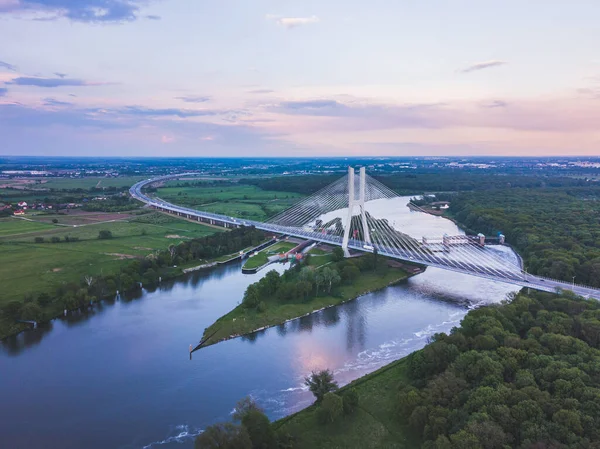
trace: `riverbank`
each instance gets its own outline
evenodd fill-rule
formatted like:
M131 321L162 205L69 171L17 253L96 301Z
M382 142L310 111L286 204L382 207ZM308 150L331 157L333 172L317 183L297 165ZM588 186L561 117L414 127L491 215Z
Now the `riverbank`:
M421 445L407 430L405 425L396 417L397 401L397 391L410 384L408 376L408 360L410 355L389 364L371 373L359 378L340 388L336 393L341 396L352 390L358 397L358 406L353 413L326 425L320 424L318 414L319 407L314 404L300 411L272 423L273 429L280 435L289 435L295 438L296 448L311 449L338 447L338 448L416 448Z
M46 299L43 303L39 300L22 305L14 300L10 307L33 307L34 314L12 317L7 313L7 307L0 314L0 341L32 328L33 324L16 321L21 320L34 322L38 324L48 323L69 312L80 310L91 310L105 300L109 300L122 293L134 293L141 290L143 286L155 287L166 281L174 280L196 271L209 270L219 265L235 261L241 257L239 253L229 254L205 259L191 260L181 263L177 266L158 266L155 261L162 259L159 254L150 263L147 258L137 257L128 264L122 267L120 276L90 277L90 284L81 284L77 294L67 292L63 292L63 298L57 294L62 290L57 290L56 296L45 295ZM250 251L259 250L271 243L271 239L262 239L260 244L249 247L245 247L244 251ZM241 239L246 231L235 229L231 238ZM132 265L138 267L143 264L147 265L152 264L144 273L140 269L132 270ZM201 239L185 240L186 244L205 242ZM174 260L168 252L163 250L164 260ZM212 234L205 238L206 242L218 234Z
M263 311L249 308L242 304L238 305L235 309L220 318L205 330L202 340L204 342L203 346L207 346L279 325L291 320L298 319L324 309L345 303L368 293L388 287L405 281L410 277L423 271L411 273L399 268L394 267L387 270L383 275L375 271L360 274L353 284L340 286L335 296L316 296L308 300L292 301L280 301L273 297L264 299L265 307Z

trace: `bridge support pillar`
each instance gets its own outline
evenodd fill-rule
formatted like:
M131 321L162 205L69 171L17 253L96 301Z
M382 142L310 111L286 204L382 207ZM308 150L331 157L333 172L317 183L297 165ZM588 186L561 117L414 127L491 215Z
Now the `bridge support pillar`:
M359 207L363 232L363 238L366 243L371 243L370 234L366 217L365 203L366 197L366 177L365 168L361 167L360 171L359 188L359 197L355 199L355 173L354 168L350 167L348 169L348 211L347 220L344 227L344 233L342 245L342 248L346 257L350 256L348 248L353 212L355 206Z

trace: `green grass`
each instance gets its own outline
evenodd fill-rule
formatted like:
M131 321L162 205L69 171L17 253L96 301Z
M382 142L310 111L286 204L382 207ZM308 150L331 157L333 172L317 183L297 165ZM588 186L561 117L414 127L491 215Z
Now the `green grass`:
M260 267L264 265L268 262L268 257L275 254L284 253L292 249L298 245L298 244L290 242L282 241L264 249L257 254L247 259L246 263L244 264L243 269L252 269Z
M27 234L31 232L42 231L56 228L52 225L42 223L34 222L18 218L8 218L4 219L0 219L0 237L6 237Z
M168 185L158 189L156 195L172 203L195 208L206 211L235 217L259 220L264 220L292 206L302 196L295 193L284 192L266 191L254 186L237 184L221 186L207 186L177 187Z
M0 281L4 287L0 291L0 302L15 299L21 300L25 294L38 294L51 289L62 282L79 282L84 275L95 275L116 273L134 257L143 257L159 249L164 249L185 239L205 236L220 231L217 229L168 217L170 221L159 224L128 222L119 222L95 224L71 228L12 219L0 219ZM98 240L98 232L105 229L112 232L114 238L105 240ZM63 240L59 243L34 243L35 237L42 237L48 242L52 236ZM78 242L64 242L65 236L80 238Z
M407 273L398 269L389 269L382 275L376 272L361 273L352 285L343 285L338 288L339 296L320 296L304 301L297 302L289 301L283 302L275 298L263 298L266 305L266 311L261 313L254 309L249 309L240 305L219 319L205 330L204 337L216 332L206 343L210 345L240 335L248 334L257 329L277 325L286 321L329 306L337 305L371 291L377 290L407 278Z
M342 417L333 424L323 425L318 422L317 413L318 407L314 405L274 423L273 426L277 431L295 436L297 439L295 447L302 449L374 449L378 448L395 449L419 448L421 444L408 435L401 421L396 418L397 391L402 384L408 384L407 371L407 359L403 358L360 378L341 388L339 395L352 388L359 396L359 408L351 415Z

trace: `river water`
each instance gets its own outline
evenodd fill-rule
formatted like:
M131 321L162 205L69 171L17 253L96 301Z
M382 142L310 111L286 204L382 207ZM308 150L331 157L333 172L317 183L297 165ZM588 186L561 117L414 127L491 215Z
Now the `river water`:
M229 419L236 401L247 395L253 396L273 420L310 405L313 396L303 387L303 378L313 370L330 368L339 384L344 384L424 346L428 337L437 332L449 332L473 306L499 302L516 287L438 269L430 269L400 285L366 295L354 301L242 338L227 341L202 349L189 358L188 345L197 343L205 327L239 303L247 286L266 274L244 275L239 262L204 273L197 272L154 290L104 303L88 312L72 314L33 331L26 332L0 345L0 447L15 449L192 448L194 436L208 425ZM390 218L412 237L462 233L455 224L446 219L408 210L406 196ZM515 262L516 256L506 247L492 248L500 258ZM273 265L281 273L287 266Z

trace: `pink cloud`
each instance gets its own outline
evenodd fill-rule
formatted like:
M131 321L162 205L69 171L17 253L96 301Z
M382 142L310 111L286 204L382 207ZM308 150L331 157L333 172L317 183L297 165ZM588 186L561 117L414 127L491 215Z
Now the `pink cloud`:
M161 138L161 142L164 144L169 144L175 142L175 137L164 135Z

